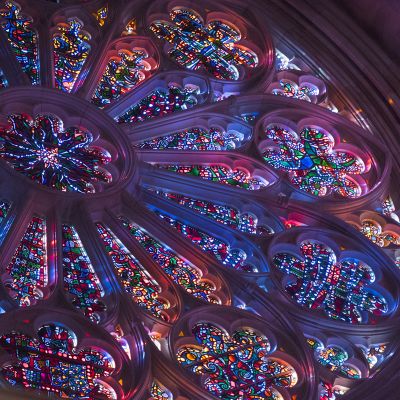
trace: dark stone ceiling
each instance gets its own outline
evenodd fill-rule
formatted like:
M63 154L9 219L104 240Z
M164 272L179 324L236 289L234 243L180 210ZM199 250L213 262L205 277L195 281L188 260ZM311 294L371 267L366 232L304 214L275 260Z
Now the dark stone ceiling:
M333 0L338 6L342 7L346 14L350 17L377 43L379 47L387 53L398 66L400 65L400 0Z

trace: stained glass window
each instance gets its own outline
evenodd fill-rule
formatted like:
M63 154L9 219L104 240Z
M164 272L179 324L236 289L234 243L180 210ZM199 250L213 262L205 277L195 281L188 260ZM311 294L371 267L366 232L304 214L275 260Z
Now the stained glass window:
M0 346L9 353L16 357L16 365L11 364L4 366L1 371L4 378L9 384L56 393L61 397L67 397L71 399L78 399L82 398L90 400L117 399L114 390L104 387L99 380L112 374L115 367L113 359L107 353L91 348L86 348L76 351L77 342L76 337L72 331L60 325L50 324L41 326L38 332L38 340L21 333L13 332L0 337Z
M319 400L334 400L336 399L333 388L331 384L326 382L321 382L321 387Z
M18 246L11 261L6 270L8 275L5 281L5 286L9 289L12 296L22 307L30 305L32 301L39 299L43 297L42 289L47 286L48 276L46 239L46 230L45 219L35 216L31 221Z
M240 95L240 92L232 92L228 91L224 92L222 91L214 90L213 97L213 102L219 102L227 99L231 97Z
M392 244L395 245L400 245L400 237L397 233L388 231L383 231L382 226L378 222L371 219L364 219L361 224L361 227L357 227L363 235L367 237L370 240L377 245L381 247L387 247Z
M328 382L321 381L320 386L321 390L320 391L320 395L319 399L322 400L339 400L339 399L342 395L346 393L347 389L348 388L341 387L343 386L334 385Z
M179 220L171 217L155 209L155 213L183 235L189 239L195 244L199 246L202 250L213 255L216 259L224 265L240 271L249 272L255 272L257 271L255 267L246 263L245 261L247 257L246 253L242 250L232 249L228 243L209 234L191 225L186 224Z
M159 297L161 289L157 283L142 266L139 262L129 251L116 237L112 232L101 223L96 223L97 229L105 247L106 251L111 258L116 272L125 291L130 295L134 302L145 309L158 318L167 319L164 310L170 308L167 301Z
M309 338L308 337L307 342L314 351L315 358L319 363L331 371L339 373L350 379L361 379L361 374L359 370L350 364L346 363L349 357L346 351L340 347L335 345L329 345L325 347L321 342L316 340L317 339Z
M93 14L97 21L100 27L103 27L108 17L109 8L108 7L108 3L107 5L98 9L96 13Z
M311 98L319 95L319 89L314 85L310 83L306 83L300 86L293 82L287 79L281 79L279 82L280 88L273 89L272 92L274 94L306 101L310 102Z
M237 168L231 169L225 166L217 164L211 165L179 165L155 164L157 167L166 169L173 172L188 175L197 176L207 180L237 187L248 190L258 190L269 185L268 183L264 178L253 176L248 172L241 168Z
M190 108L197 104L196 94L199 90L197 86L191 85L186 85L183 89L174 84L170 84L167 89L158 89L154 91L139 102L131 107L116 119L120 123L136 123L157 117L167 115L172 113Z
M396 210L395 206L391 197L389 196L385 198L382 203L382 213L387 216L392 217L392 215Z
M135 35L136 33L137 25L136 20L137 19L133 18L127 24L123 33L123 35Z
M98 85L92 97L92 102L101 108L117 99L122 95L130 91L146 78L142 71L145 67L143 61L147 56L145 52L140 50L135 50L131 51L125 50L121 50L118 55L118 57L111 58L107 65Z
M203 215L229 227L252 235L273 235L274 231L271 227L263 225L258 225L257 217L251 213L240 213L236 208L225 205L213 203L209 201L192 198L178 193L164 192L160 190L154 190L158 195L166 198L199 214ZM148 190L153 191L153 188Z
M129 344L125 338L124 337L124 333L120 325L116 325L114 332L111 332L111 334L116 340L128 357L131 360L132 356Z
M62 249L63 263L64 285L65 290L69 292L73 297L73 303L77 308L81 309L88 318L95 322L99 322L99 315L98 313L105 310L105 304L100 300L104 295L104 291L96 274L89 258L74 227L69 225L64 224L62 227Z
M7 234L13 222L14 216L11 215L6 221L6 219L9 214L11 208L11 204L12 203L7 200L1 200L0 198L0 246Z
M291 70L300 70L300 69L297 65L293 63L293 59L291 59L286 55L282 52L280 50L276 49L276 70L278 71Z
M190 264L160 242L148 234L137 225L130 221L124 217L120 217L121 221L123 225L130 233L151 256L152 258L174 282L181 286L185 291L202 300L215 303L217 301L214 294L215 288L212 284L203 280L200 270Z
M224 205L217 204L209 201L197 199L182 195L177 193L165 192L158 190L154 190L157 194L194 211L195 212L208 217L220 223L228 226L233 229L238 230L253 235L271 235L274 233L273 229L267 226L258 225L258 221L256 216L250 213L240 213L236 208Z
M237 116L245 122L252 125L254 124L259 114L258 112L255 112L251 113L244 113Z
M150 400L173 400L173 397L166 388L156 381L154 380L151 387L150 396L151 394Z
M39 84L39 69L38 46L38 37L36 33L32 28L32 19L22 14L19 6L12 1L5 1L5 8L0 10L0 17L4 20L1 23L1 27L7 35L9 42L18 62L20 63L23 71L27 74L33 85Z
M11 205L8 201L4 200L0 200L0 224L2 223L5 218L6 218L11 206Z
M300 305L313 309L322 309L329 317L355 324L367 321L362 316L362 310L374 315L381 315L387 312L388 306L384 297L367 287L376 280L372 268L355 258L344 258L339 261L332 249L322 243L305 241L300 244L301 258L288 253L279 253L274 256L273 263L279 270L293 278L285 287L288 294Z
M9 87L8 86L8 82L5 76L3 71L0 68L0 89L3 88Z
M237 330L230 336L221 329L210 323L198 323L193 328L193 334L198 344L182 346L178 351L177 358L181 365L191 371L204 377L202 381L205 388L214 395L225 400L234 400L239 398L281 400L284 399L276 388L290 388L297 384L297 374L292 366L278 359L268 356L271 352L271 345L268 339L248 329Z
M187 9L174 9L170 14L172 23L161 21L154 22L150 27L154 34L159 38L167 41L173 45L172 49L169 52L169 56L180 65L189 69L197 70L202 67L211 74L220 79L238 80L239 76L238 66L243 65L249 67L255 67L259 63L256 54L244 46L236 44L241 40L241 33L235 28L221 21L216 20L209 22L207 26L204 25L202 20L194 11Z
M0 156L12 165L14 169L25 175L33 181L49 187L63 191L86 192L95 192L93 183L99 181L107 183L111 181L111 174L98 167L111 162L111 157L108 152L99 148L89 147L93 139L92 135L77 128L70 128L64 129L62 121L57 117L49 115L39 115L33 120L30 116L23 114L9 115L9 125L5 127L0 127Z
M386 67L380 78L370 69L347 68L353 61L365 66L368 52L346 53L350 49L335 31L334 63L328 63L333 47L322 48L315 59L295 42L319 43L327 14L317 16L319 7L293 7L286 1L224 2L96 0L0 0L0 266L1 270L0 309L0 392L28 392L19 396L93 400L163 400L203 398L239 400L340 400L347 389L375 400L400 348L395 336L399 308L400 264L399 193L396 180L396 145L391 148L397 97L385 82L396 82ZM397 393L394 378L389 384L389 399ZM311 28L306 19L321 22ZM346 74L337 66L343 61ZM369 60L378 65L378 57Z
M79 75L90 51L90 46L87 42L91 39L87 34L82 31L82 23L76 19L72 19L66 24L58 24L58 32L54 35L53 42L54 52L53 50L54 60L55 87L66 92L71 92L73 89Z
M387 356L386 352L387 350L387 345L385 344L381 344L379 345L375 345L371 346L367 349L363 347L361 348L366 359L368 363L370 369L377 367L384 361Z
M192 150L196 151L215 150L232 150L239 146L244 136L237 132L226 132L219 128L211 128L207 130L202 128L193 128L168 135L155 138L141 143L134 147L141 149L162 150L166 149L177 150Z
M288 175L291 183L302 190L317 196L327 196L331 191L345 197L355 198L362 194L360 186L350 175L359 175L365 171L365 166L362 160L349 152L341 150L334 150L335 142L332 136L320 129L308 127L303 128L299 137L295 132L277 125L269 125L266 130L266 136L277 146L268 148L264 153L264 158L267 163L277 169L288 171Z

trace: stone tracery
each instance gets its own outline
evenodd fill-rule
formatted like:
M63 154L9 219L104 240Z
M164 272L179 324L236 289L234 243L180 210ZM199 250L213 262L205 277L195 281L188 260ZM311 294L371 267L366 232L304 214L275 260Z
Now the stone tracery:
M51 5L45 14L55 24L49 31L48 49L36 10L27 2L3 1L0 7L1 27L17 65L15 78L4 61L0 61L0 97L11 99L0 105L0 117L11 122L0 131L0 252L2 280L8 292L0 300L5 317L22 305L17 321L45 303L93 326L90 337L105 336L121 350L120 363L125 368L140 360L154 363L152 371L138 364L118 385L109 377L114 373L102 368L89 384L82 371L70 365L68 375L54 368L53 373L84 383L73 386L47 378L37 384L32 377L39 371L15 364L3 368L7 381L75 397L129 399L200 399L212 395L232 399L290 399L307 392L312 400L338 399L352 389L354 378L364 384L389 362L394 339L390 330L399 316L393 299L398 297L399 278L394 266L394 252L399 243L395 207L387 202L391 161L384 146L359 127L367 127L359 114L352 113L352 104L344 102L323 74L284 46L290 57L272 46L272 30L250 8L241 15L227 4L207 4L194 11L184 4L153 5L141 16L128 7L121 13L122 1L89 3L68 10L62 5ZM200 348L186 342L189 335L180 322L200 307L211 307L221 321L251 315L283 332L297 330L299 352L293 351L295 337L281 343L251 325L230 327L209 320L204 311L191 323ZM310 337L309 324L315 323L319 331L350 341L355 355L350 361L346 347L326 341L314 349L317 357L311 357L304 337ZM325 244L303 240L307 227L347 231L350 244L331 240ZM71 331L68 325L48 325L47 354L63 347L59 336ZM392 219L390 232L374 220L349 218L371 208ZM366 260L350 251L363 235L379 246L368 247ZM270 243L298 234L303 254L286 242L275 254ZM19 334L4 332L0 347L19 357L24 351L9 345ZM143 390L130 378L142 368L146 377ZM196 384L175 359L204 378ZM289 306L282 287L304 308ZM30 185L6 165L42 185ZM132 44L136 40L154 46L154 52ZM33 334L19 337L40 347ZM291 117L295 110L304 115L304 122ZM374 337L374 324L380 325L382 337ZM315 382L301 372L315 370ZM325 310L329 319L306 308ZM291 275L276 274L275 267ZM276 50L277 70L272 69ZM348 230L348 223L361 231ZM145 342L146 350L135 352ZM321 364L333 374L323 372Z

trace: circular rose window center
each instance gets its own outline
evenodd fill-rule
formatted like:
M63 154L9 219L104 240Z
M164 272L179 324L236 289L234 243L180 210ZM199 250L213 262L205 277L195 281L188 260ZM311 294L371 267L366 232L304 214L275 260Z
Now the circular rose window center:
M38 160L39 160L45 164L45 168L61 168L62 166L59 162L58 152L58 148L50 149L52 148L44 148L37 150L37 156Z
M111 156L106 150L92 145L93 135L89 132L73 127L64 129L61 119L52 115L40 114L33 118L25 114L13 114L8 116L8 125L0 127L0 157L9 163L13 168L37 183L62 191L86 193L95 193L94 183L98 182L109 183L113 180L111 174L103 166L111 162Z

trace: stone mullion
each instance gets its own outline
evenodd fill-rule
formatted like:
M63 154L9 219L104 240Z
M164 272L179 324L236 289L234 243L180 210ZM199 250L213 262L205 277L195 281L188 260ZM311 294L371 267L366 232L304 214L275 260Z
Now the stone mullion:
M58 210L53 208L46 216L46 242L47 250L48 286L56 286L56 291L63 292L63 276L62 253L62 248L61 225L60 216Z
M53 50L52 37L50 33L50 28L47 18L42 18L37 25L38 37L39 60L40 62L40 76L41 86L48 87L54 87L54 71L53 54Z

